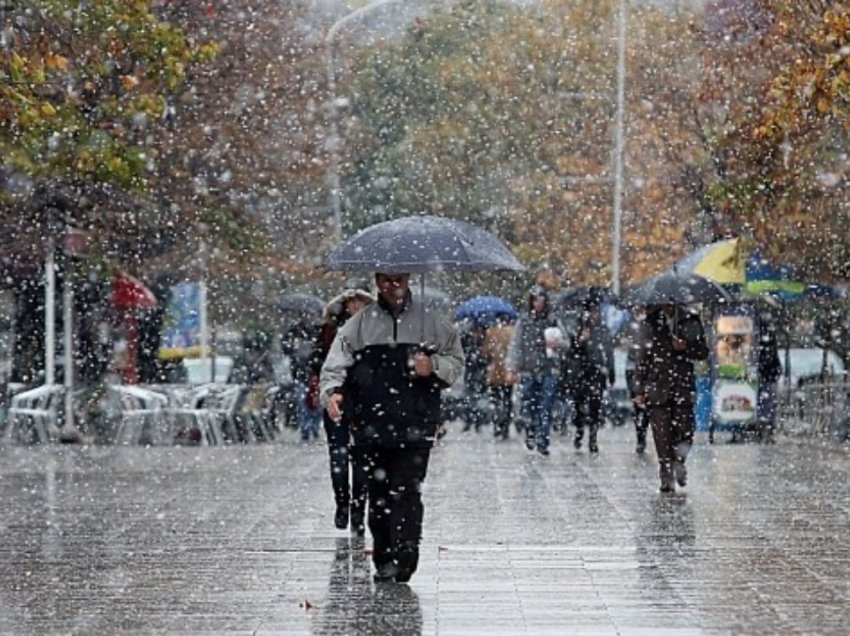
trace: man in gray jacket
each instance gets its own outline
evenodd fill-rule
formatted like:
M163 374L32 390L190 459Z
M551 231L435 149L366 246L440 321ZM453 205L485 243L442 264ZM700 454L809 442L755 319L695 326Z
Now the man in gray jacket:
M369 504L368 523L373 539L373 560L376 568L375 581L407 582L417 568L424 510L421 497L421 487L426 475L429 456L440 420L440 391L454 383L463 369L463 353L458 332L441 317L414 300L409 290L409 274L377 273L378 300L349 319L337 333L321 371L320 382L321 397L330 417L337 421L345 409L351 427L353 442L368 472Z

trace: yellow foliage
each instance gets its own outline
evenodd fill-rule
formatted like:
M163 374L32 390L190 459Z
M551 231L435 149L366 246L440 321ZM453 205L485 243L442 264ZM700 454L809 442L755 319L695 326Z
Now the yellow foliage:
M139 80L135 76L131 75L125 75L121 77L122 88L126 91L130 91L134 89L139 84Z

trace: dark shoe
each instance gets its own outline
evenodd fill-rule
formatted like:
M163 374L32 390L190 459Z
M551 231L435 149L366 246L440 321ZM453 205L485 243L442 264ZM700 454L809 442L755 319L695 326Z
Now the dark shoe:
M666 472L660 478L661 481L659 489L661 493L670 494L675 492L675 488L673 476Z
M538 453L543 456L549 456L550 454L550 450L549 452L548 448L538 447L537 450Z
M535 446L534 438L526 437L525 441L525 445L528 450L534 450Z
M641 454L645 452L646 448L646 431L637 431L637 438L635 450L636 453Z
M675 493L675 489L674 486L666 484L662 484L659 489L659 492L663 494L671 494Z
M344 530L348 527L349 519L349 515L348 506L341 505L337 507L334 519L335 527L338 529Z
M676 481L680 487L685 487L687 484L687 471L684 462L678 461L673 464L673 473Z
M419 553L418 548L409 548L400 550L398 557L397 569L394 580L399 583L407 583L417 569L419 557Z
M389 582L395 580L398 573L398 566L394 563L391 562L377 566L375 574L373 576L373 580L376 582Z
M365 536L365 527L364 516L362 512L352 506L350 517L350 523L351 531L355 533L358 536Z
M599 451L596 438L595 435L592 435L589 440L589 443L588 448L590 453L598 453Z
M582 436L577 434L574 440L574 445L575 449L580 449L582 445Z

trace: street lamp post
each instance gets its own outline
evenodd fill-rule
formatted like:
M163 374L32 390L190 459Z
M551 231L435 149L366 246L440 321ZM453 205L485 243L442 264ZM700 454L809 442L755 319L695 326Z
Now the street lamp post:
M625 59L626 44L627 0L620 0L619 5L617 24L617 72L615 134L614 155L613 159L614 175L613 205L612 290L616 295L620 293L621 265L622 201L624 168L623 164L624 144L625 76L626 72Z
M353 11L339 19L329 28L325 38L325 44L327 56L327 85L330 98L330 121L331 133L328 143L329 155L328 185L329 203L333 216L334 239L337 243L341 241L343 232L342 206L340 182L340 159L341 139L339 133L339 124L338 120L339 108L337 93L334 51L334 40L344 26L362 17L373 10L386 5L402 2L404 0L374 0L368 4Z

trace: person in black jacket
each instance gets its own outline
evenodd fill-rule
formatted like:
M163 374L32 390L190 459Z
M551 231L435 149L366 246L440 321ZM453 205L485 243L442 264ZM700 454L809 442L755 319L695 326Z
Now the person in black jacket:
M350 424L345 414L338 420L332 419L325 408L323 412L323 420L328 446L330 461L330 473L336 508L334 519L335 526L339 529L345 529L350 523L351 529L359 536L365 535L365 509L367 498L366 468L358 455L358 449L350 444ZM327 304L324 314L324 320L313 364L316 377L320 376L321 368L327 356L336 334L348 319L374 300L373 296L364 289L347 288Z
M431 450L441 418L441 390L453 384L462 372L464 359L459 336L455 328L415 299L409 290L409 274L378 273L375 278L379 292L378 300L353 316L338 331L321 371L320 397L332 420L339 420L344 412L349 419L355 444L362 449L362 457L368 468L368 526L373 538L372 560L376 568L375 581L407 582L417 569L424 511L421 493Z
M779 357L775 325L768 315L762 315L758 322L759 338L757 349L758 397L757 411L758 417L758 436L764 443L772 443L775 426L777 402L777 384L781 375L782 369Z
M576 375L573 397L576 414L575 419L576 432L574 442L575 449L581 448L585 428L589 430L588 449L591 453L598 453L597 431L601 423L603 398L606 388L613 385L615 380L615 372L612 336L602 320L598 299L592 298L584 302L577 331L571 338L571 344L569 353L575 361Z
M692 444L695 424L694 410L696 395L694 361L706 359L709 354L703 327L698 315L671 304L647 307L647 314L641 328L640 345L635 371L635 401L647 409L658 457L661 493L675 492L675 483L684 488L687 481L685 462Z

